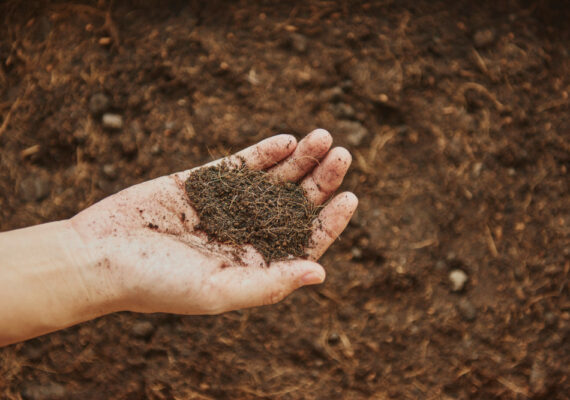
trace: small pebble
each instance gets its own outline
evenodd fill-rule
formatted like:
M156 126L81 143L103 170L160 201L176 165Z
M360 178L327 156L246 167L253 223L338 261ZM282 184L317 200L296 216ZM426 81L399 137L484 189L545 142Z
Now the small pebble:
M369 130L359 122L353 121L343 120L339 122L335 128L335 131L340 135L345 136L346 142L350 145L355 146L359 146L363 141L369 134Z
M435 270L437 271L441 271L445 270L446 266L446 265L445 261L441 260L438 260L435 264Z
M514 267L513 268L513 274L515 278L519 281L523 280L525 278L526 274L526 270L524 265L518 265Z
M122 116L117 114L105 113L102 118L102 121L103 127L110 129L118 130L122 128L123 126L123 120Z
M117 178L117 170L114 164L105 164L104 166L103 164L102 170L105 176L110 179L113 180Z
M475 320L477 315L477 311L474 305L467 299L463 298L464 299L461 299L457 305L457 308L461 316L467 321L471 321Z
M389 97L386 94L382 93L380 95L379 93L378 100L382 103L387 103L389 101Z
M335 332L333 332L329 335L328 342L329 344L333 344L339 342L340 338L339 334Z
M64 386L58 383L51 382L45 384L29 383L24 386L22 392L23 398L33 400L47 400L67 398L68 394Z
M330 109L331 111L335 116L336 117L340 119L350 119L354 117L355 116L355 112L354 108L350 105L346 103L342 103L332 104L330 105Z
M88 137L88 132L82 129L79 129L73 132L73 136L77 141L79 143L84 143Z
M344 93L342 88L338 86L336 86L322 91L319 96L321 102L325 103L330 102L334 102L339 101L342 97L343 93Z
M107 46L111 44L111 42L112 42L110 37L101 37L98 42L99 44L103 46Z
M297 33L292 33L290 37L291 45L294 50L300 53L305 53L307 49L307 40L305 36L301 34Z
M360 248L356 247L352 247L351 250L352 257L355 259L359 259L362 258L363 254L362 250Z
M104 193L109 194L113 193L116 191L113 184L108 180L106 179L99 179L97 182L97 187L103 191Z
M354 85L352 81L353 80L348 79L344 81L343 81L340 86L344 91L350 91L353 89Z
M133 336L140 338L148 338L154 333L155 329L154 325L149 321L138 321L133 324L133 325L131 329Z
M495 34L493 30L489 29L483 29L476 32L473 37L474 42L475 46L480 48L485 47L493 43L495 39Z
M109 97L102 93L96 93L90 98L89 105L89 109L92 114L97 115L101 114L108 110L110 103Z
M473 169L472 169L474 177L479 177L482 169L483 168L483 164L482 162L478 162L473 165Z
M161 148L159 144L155 144L151 147L150 152L153 155L157 155L161 152Z
M49 195L50 191L50 183L48 179L41 176L35 175L30 176L21 181L20 186L21 195L25 201L40 201L44 199Z
M459 269L454 269L456 270L451 271L449 275L449 280L451 284L451 287L452 291L457 292L463 290L464 287L466 282L467 282L468 278L467 274L463 271Z
M558 321L558 316L554 313L549 311L544 314L544 320L546 325L552 327L556 325Z

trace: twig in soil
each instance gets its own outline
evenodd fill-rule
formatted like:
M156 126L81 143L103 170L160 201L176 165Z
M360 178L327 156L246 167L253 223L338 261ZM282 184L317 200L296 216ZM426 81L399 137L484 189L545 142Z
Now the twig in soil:
M5 85L7 81L6 73L5 73L2 65L0 65L0 84Z
M491 253L493 257L497 257L498 255L498 251L493 237L490 229L488 225L486 225L486 233L488 246Z
M7 128L11 118L12 113L16 110L20 103L21 99L17 98L14 102L5 116L1 126L0 127L0 138L4 132Z
M120 52L120 39L118 30L114 22L113 21L111 14L111 9L113 4L112 0L108 10L106 11L105 15L105 19L104 28L106 28L109 32L113 40L113 42L119 52Z
M500 102L495 95L482 85L475 82L466 82L459 88L458 93L459 98L465 102L465 92L468 90L474 90L488 97L493 103L498 112L502 112L508 108Z

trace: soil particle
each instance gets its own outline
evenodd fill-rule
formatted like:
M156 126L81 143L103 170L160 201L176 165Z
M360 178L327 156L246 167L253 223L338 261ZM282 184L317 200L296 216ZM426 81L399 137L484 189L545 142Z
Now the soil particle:
M354 118L355 114L355 112L354 108L350 105L346 103L339 103L335 104L331 104L328 108L333 114L336 117L340 119L350 119Z
M558 320L558 318L556 314L552 312L546 312L544 316L544 320L547 326L553 327L557 324Z
M133 325L131 329L132 335L139 338L147 338L151 336L154 332L155 330L155 326L149 321L138 321L133 324Z
M344 93L342 88L340 86L336 86L331 88L326 89L321 92L319 97L321 102L325 103L330 102L335 102L340 101Z
M102 118L102 123L105 128L114 130L118 130L122 129L123 125L123 120L122 116L118 114L106 113L105 113Z
M351 250L352 257L355 259L361 259L363 255L363 254L362 250L358 247L354 246L356 247L352 247Z
M467 299L463 298L458 302L457 307L458 310L461 316L467 321L473 321L475 320L477 315L477 311L474 305Z
M290 37L290 40L292 48L299 53L305 53L307 50L307 39L304 35L296 33L292 33Z
M102 168L104 175L108 178L112 180L116 179L117 177L117 168L112 164L105 164Z
M530 387L533 394L537 395L544 394L545 390L546 374L543 364L539 360L535 360L532 365L529 380Z
M495 34L493 30L491 29L481 29L483 30L479 30L474 34L473 39L475 46L479 48L487 47L493 43L495 39Z
M37 175L33 175L24 179L20 184L20 189L22 197L26 201L41 201L49 195L50 191L50 184L49 180L45 177Z
M35 400L45 400L60 399L65 398L67 394L65 387L60 384L53 382L44 385L36 384L30 384L25 387L22 392L22 396L24 399Z
M94 115L99 115L107 111L110 105L110 100L105 94L101 93L96 93L91 96L89 103L89 111Z
M445 261L441 260L438 260L435 264L435 270L438 271L444 271L446 267L446 265Z
M310 240L312 225L318 210L307 198L304 191L298 184L275 182L265 172L249 170L244 163L235 167L223 162L222 165L198 169L186 181L186 191L191 203L199 214L200 222L197 228L207 233L210 239L236 246L239 259L239 246L250 244L262 254L266 262L292 257L303 257Z
M467 274L463 271L459 269L454 269L456 270L451 271L449 275L449 279L451 286L451 290L455 292L459 292L459 291L463 290L464 287L466 282L467 282L468 278Z
M357 146L361 145L363 141L369 134L369 130L359 122L354 121L342 120L337 124L336 128L336 132L340 135L346 136L345 137L346 142L352 146Z

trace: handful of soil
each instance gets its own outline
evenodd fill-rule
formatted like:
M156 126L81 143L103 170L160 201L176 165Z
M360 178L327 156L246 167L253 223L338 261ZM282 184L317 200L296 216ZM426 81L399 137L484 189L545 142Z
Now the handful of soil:
M295 183L277 182L265 172L249 170L243 161L238 167L232 166L227 163L199 169L192 173L185 183L185 188L192 205L196 210L200 219L197 229L204 231L210 239L221 243L235 245L238 252L241 245L250 244L261 253L266 262L292 257L303 257L310 242L312 223L316 217L319 207L313 205L306 196L304 189Z
M319 207L313 205L307 198L303 189L295 183L277 182L264 171L252 171L243 163L236 167L223 163L214 167L201 168L192 173L185 183L186 191L192 205L198 213L200 220L197 228L207 233L209 240L215 240L221 243L238 246L249 244L259 251L267 263L290 257L303 257L311 237L312 222L316 218Z

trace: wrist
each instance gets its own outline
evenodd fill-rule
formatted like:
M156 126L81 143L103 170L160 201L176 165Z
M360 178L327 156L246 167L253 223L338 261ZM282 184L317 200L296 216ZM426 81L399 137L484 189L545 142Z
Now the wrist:
M0 234L0 267L2 274L0 285L0 345L12 343L44 334L113 312L113 296L105 276L96 266L101 262L88 247L77 233L68 219Z
M60 240L63 244L68 263L74 272L77 286L81 288L79 301L87 313L93 318L121 310L119 293L108 256L104 250L104 246L100 246L98 241L93 235L84 235L73 218L68 220L60 221L62 223Z

